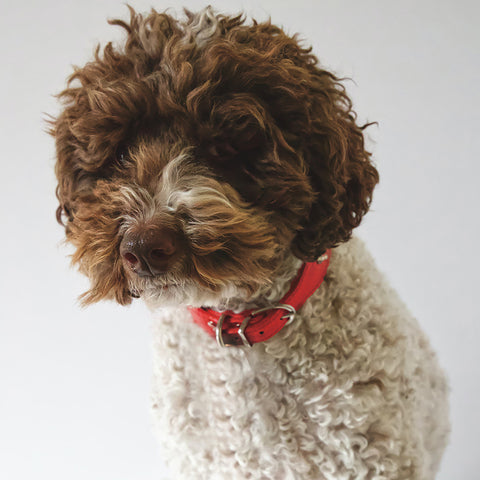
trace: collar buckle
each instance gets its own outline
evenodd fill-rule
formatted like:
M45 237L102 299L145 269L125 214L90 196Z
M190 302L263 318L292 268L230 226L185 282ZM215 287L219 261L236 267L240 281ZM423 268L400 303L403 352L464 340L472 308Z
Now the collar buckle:
M250 316L251 319L251 317L259 314L269 310L280 309L286 310L287 311L286 315L282 315L281 319L287 319L287 321L284 326L289 325L293 321L296 314L296 310L293 306L286 304L279 304L277 305L262 308L254 311Z
M246 316L242 322L238 327L237 334L244 346L248 347L252 347L252 345L245 335L245 331L251 319L255 316L270 310L282 309L288 312L280 318L283 320L288 319L284 325L284 326L289 325L295 319L296 311L293 306L286 304L280 304L272 306L264 307L251 312L250 315ZM209 324L214 330L217 343L220 347L227 347L238 346L238 344L226 341L224 335L223 326L225 318L228 314L222 313L219 318L217 323L209 322Z

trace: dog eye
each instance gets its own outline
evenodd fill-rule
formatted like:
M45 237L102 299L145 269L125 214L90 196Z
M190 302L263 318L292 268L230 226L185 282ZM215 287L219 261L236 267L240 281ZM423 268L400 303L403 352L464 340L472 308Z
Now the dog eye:
M117 164L121 166L126 166L129 160L129 153L127 148L125 147L121 147L117 149L115 156Z

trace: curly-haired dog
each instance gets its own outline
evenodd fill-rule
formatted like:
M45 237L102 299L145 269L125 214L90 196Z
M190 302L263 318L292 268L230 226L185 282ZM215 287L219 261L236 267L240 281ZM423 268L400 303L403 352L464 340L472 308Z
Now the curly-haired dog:
M91 289L83 296L85 304L107 298L127 305L133 297L142 297L155 314L154 341L155 364L153 408L157 429L178 479L434 479L449 430L446 381L432 350L416 322L379 273L361 242L350 237L369 207L378 175L364 146L363 127L358 125L349 99L338 79L320 66L312 52L269 22L246 24L243 18L218 15L208 8L181 21L161 12L141 17L131 9L130 21L113 20L129 35L123 47L107 46L82 68L76 68L61 96L65 107L51 127L57 143L58 219L65 223L67 239L77 248L72 259L91 280Z

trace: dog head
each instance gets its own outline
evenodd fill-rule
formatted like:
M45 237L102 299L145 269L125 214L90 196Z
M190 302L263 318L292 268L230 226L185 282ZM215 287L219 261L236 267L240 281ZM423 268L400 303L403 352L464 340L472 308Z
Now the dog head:
M98 46L93 60L81 68L76 68L60 96L64 109L51 125L57 148L58 220L65 225L67 239L77 248L72 259L91 280L91 289L83 296L85 304L108 297L126 305L134 295L190 304L212 302L214 298L240 292L248 296L270 282L287 255L308 261L346 240L368 210L378 175L364 146L363 127L357 125L351 102L339 80L321 67L313 54L270 22L247 25L242 17L221 16L208 8L197 14L186 12L186 21L180 21L165 13L137 14L130 8L130 21L114 20L109 23L123 27L128 35L121 48L109 44L101 51Z

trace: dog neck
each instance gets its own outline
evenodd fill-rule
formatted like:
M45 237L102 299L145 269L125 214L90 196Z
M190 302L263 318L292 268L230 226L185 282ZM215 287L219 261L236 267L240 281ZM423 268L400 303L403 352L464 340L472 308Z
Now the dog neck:
M302 265L302 261L292 255L288 255L282 261L271 282L255 291L253 295L249 296L241 295L226 296L219 299L217 303L210 305L204 305L204 307L221 312L226 311L231 311L237 313L248 310L262 308L273 304L285 295L289 289L292 281Z
M330 260L331 250L328 250L314 262L303 263L292 281L286 294L278 301L262 308L252 308L237 312L230 310L219 311L214 309L205 307L189 308L194 322L216 338L217 342L220 346L249 346L267 340L278 333L282 328L293 321L297 311L320 286L325 277Z

